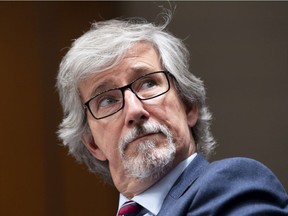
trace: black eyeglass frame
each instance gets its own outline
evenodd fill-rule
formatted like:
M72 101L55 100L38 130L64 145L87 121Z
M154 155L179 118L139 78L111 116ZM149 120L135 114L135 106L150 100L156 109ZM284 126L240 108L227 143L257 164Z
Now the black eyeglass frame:
M139 77L128 84L124 86L116 88L109 89L99 93L94 96L84 103L84 109L86 110L88 109L91 115L97 120L99 120L110 116L113 115L121 110L125 106L124 91L127 88L131 90L139 100L149 100L160 96L166 93L170 90L170 81L168 75L174 78L173 74L166 70L160 70L162 71L157 71L149 73ZM132 85L137 81L145 77L157 73L163 73L165 76L167 80L168 86L167 90L163 92L158 95L152 97L144 98L139 97L137 93L133 90ZM91 109L89 104L93 99L102 94L113 90L120 90L122 94L122 106L111 114L100 117L96 117L93 113Z

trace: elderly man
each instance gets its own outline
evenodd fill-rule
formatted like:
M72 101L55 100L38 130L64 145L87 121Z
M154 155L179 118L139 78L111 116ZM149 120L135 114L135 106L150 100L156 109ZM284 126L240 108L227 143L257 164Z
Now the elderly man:
M140 19L112 20L94 23L89 31L75 41L61 63L57 80L57 85L64 112L64 118L59 130L59 136L68 147L71 154L80 161L86 163L90 170L101 175L105 181L112 183L120 193L118 215L161 215L165 216L204 215L288 215L288 196L281 184L269 169L254 160L242 158L234 158L208 163L206 159L214 149L215 142L210 131L211 116L205 102L205 91L202 81L189 72L189 54L183 43L165 30L169 20L162 25L157 26Z

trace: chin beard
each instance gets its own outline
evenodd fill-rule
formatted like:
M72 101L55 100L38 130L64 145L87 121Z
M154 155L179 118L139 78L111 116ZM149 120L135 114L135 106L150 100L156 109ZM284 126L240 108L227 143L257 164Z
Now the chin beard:
M120 141L119 148L120 153L125 171L126 176L131 177L142 179L147 178L158 178L165 174L169 169L172 165L175 156L176 150L175 144L174 144L171 131L164 125L152 122L148 122L140 126L134 128ZM166 142L160 146L156 139L148 139L141 142L137 144L136 155L130 156L124 153L127 146L133 140L139 136L147 133L162 133L166 138Z

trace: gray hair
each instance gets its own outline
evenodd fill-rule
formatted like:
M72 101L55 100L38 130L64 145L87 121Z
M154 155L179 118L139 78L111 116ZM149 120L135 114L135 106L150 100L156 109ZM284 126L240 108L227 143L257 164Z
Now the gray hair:
M96 73L115 67L121 60L124 56L126 51L138 42L145 42L151 44L158 52L163 69L167 70L174 75L177 81L176 84L180 96L187 107L195 105L199 108L199 118L195 126L191 130L197 146L197 150L206 157L212 153L215 147L215 141L210 131L210 123L212 117L207 107L205 100L205 90L203 82L189 71L189 53L183 42L165 30L172 17L168 15L164 24L156 25L139 18L135 18L127 20L114 20L102 21L93 23L91 29L79 38L73 42L72 46L61 62L57 79L57 85L64 114L64 118L59 128L58 134L64 145L69 147L69 153L73 155L77 160L86 164L91 171L100 174L107 182L111 181L111 176L109 171L108 162L98 160L92 156L82 142L82 137L84 133L91 133L88 125L78 89L80 81Z

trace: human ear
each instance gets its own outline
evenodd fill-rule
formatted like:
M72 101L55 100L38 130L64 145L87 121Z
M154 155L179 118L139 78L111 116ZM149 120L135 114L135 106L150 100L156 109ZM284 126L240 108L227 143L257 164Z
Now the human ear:
M192 127L190 128L194 127L197 122L199 114L199 110L197 105L195 104L193 104L189 107L188 108L186 112L187 114L187 122L189 126L190 127Z
M97 159L103 161L107 160L106 156L105 155L101 149L98 146L95 142L93 137L90 131L88 132L84 132L82 136L82 142L93 156Z

